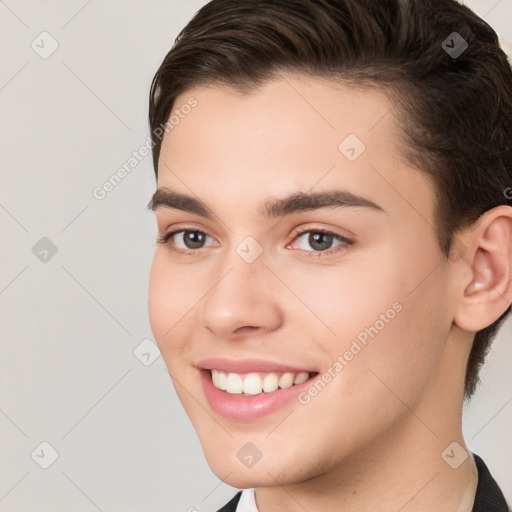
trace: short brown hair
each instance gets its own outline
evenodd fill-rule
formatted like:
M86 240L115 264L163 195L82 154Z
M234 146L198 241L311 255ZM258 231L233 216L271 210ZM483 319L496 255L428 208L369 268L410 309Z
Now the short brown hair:
M410 163L431 178L436 194L435 214L440 246L445 256L449 257L457 231L474 223L485 211L502 204L512 205L512 195L505 193L512 183L512 69L493 29L470 9L452 0L210 0L193 18L181 32L156 73L150 91L149 118L153 144L153 163L156 176L162 139L154 131L167 122L177 96L191 87L213 83L226 85L241 91L249 91L285 71L300 72L316 77L381 88L399 108L397 112L403 129L404 154ZM503 315L491 325L476 333L467 366L465 382L465 398L471 398L479 381L478 373L497 331L510 310L510 305Z

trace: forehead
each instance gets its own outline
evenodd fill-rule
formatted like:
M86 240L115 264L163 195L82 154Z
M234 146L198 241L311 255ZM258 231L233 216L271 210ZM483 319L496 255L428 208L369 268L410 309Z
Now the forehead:
M258 144L265 143L265 154L298 144L305 139L311 143L300 148L302 156L310 148L317 159L319 146L338 149L338 144L350 133L357 135L363 142L374 146L387 133L386 144L393 143L393 147L388 146L391 151L399 148L400 130L393 114L394 106L385 93L375 87L351 86L332 80L313 78L303 75L281 75L257 87L244 92L219 84L189 89L176 98L172 114L173 123L178 121L164 137L165 145L178 137L182 140L195 135L197 143L209 141L212 146L220 148L238 143L256 148ZM193 110L185 108L192 98L198 103ZM182 109L190 113L177 117Z
M396 108L385 93L375 88L360 87L297 75L282 75L246 93L221 85L191 88L179 96L174 103L173 112L179 119L164 136L160 155L158 184L187 192L193 191L221 204L228 197L239 197L239 205L249 205L269 196L285 195L298 190L327 190L341 185L353 193L362 194L380 204L396 206L398 200L431 220L433 200L431 186L425 175L412 168L399 154L402 147L401 127L396 118ZM192 109L182 107L192 101L197 105Z

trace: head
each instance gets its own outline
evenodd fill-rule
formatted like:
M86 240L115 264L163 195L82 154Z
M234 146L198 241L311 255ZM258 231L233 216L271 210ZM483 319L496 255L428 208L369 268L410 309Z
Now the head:
M412 408L435 402L442 408L441 391L450 385L451 396L470 398L476 389L480 369L493 338L510 309L510 237L512 166L512 70L492 28L466 7L452 0L392 0L385 2L352 0L264 1L211 0L195 16L178 37L155 76L150 93L150 124L153 140L153 161L159 187L196 198L204 211L192 210L182 196L157 193L153 199L160 235L186 229L203 233L198 242L175 233L173 243L189 253L178 253L161 243L155 252L150 285L150 317L152 328L181 400L194 425L210 462L218 468L223 465L206 438L225 436L218 446L241 446L249 440L266 451L281 449L283 464L294 456L294 444L283 448L283 441L309 428L312 450L325 450L335 431L343 433L316 472L344 457L348 459L367 444L408 421L403 410L396 407L396 394ZM263 417L251 422L228 420L207 409L196 364L204 357L257 357L290 363L332 378L316 393L305 392L283 431L267 436L280 415ZM310 257L312 246L327 239L329 254ZM291 196L291 200L263 206L267 202ZM335 197L343 206L333 207L334 190L343 192ZM317 237L296 233L297 226ZM328 231L337 236L319 236L319 231Z

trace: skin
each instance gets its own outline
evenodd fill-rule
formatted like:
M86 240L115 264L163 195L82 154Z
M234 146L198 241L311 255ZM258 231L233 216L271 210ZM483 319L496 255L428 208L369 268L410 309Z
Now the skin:
M255 487L258 512L318 510L382 511L471 510L476 488L476 469L471 456L453 470L440 455L454 441L467 450L461 428L464 374L474 332L496 320L511 301L511 209L505 206L488 211L472 229L460 233L458 240L465 249L463 258L446 258L438 247L434 219L434 190L427 176L415 169L400 156L401 131L388 98L376 89L356 88L299 75L282 75L246 95L216 84L187 90L175 101L177 107L193 96L199 105L164 137L159 164L158 185L201 199L215 215L212 219L164 206L155 209L159 235L188 228L209 235L193 256L172 252L170 243L157 245L150 274L149 311L152 329L183 407L195 427L210 467L218 477L236 488ZM202 357L261 358L326 372L363 329L373 324L396 302L403 308L306 406L294 401L273 413L252 422L229 420L212 410L203 393L196 364ZM372 201L383 210L361 207L324 208L267 219L257 210L263 201L297 192L326 191L339 187ZM327 230L354 241L347 245L333 239L327 255L294 230L298 227ZM352 163L337 148L351 132L364 142L366 150ZM234 249L249 235L259 242L263 252L253 263L246 263ZM261 451L263 457L249 469L237 458L237 451L249 441ZM173 237L175 249L188 249L181 233Z

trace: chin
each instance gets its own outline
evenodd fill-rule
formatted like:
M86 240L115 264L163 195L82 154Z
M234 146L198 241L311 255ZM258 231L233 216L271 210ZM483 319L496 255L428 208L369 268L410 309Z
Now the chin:
M206 460L210 468L215 475L226 484L239 489L262 487L273 487L279 485L293 484L301 481L307 479L307 475L295 475L288 472L291 467L298 467L297 460L288 460L285 456L277 454L273 455L263 456L252 465L247 466L237 457L237 450L219 450L214 453L209 453L205 451ZM243 456L239 457L243 460Z
M282 481L282 475L276 476L275 472L269 470L262 465L259 469L254 468L243 468L224 465L216 467L210 465L212 472L227 485L240 489L263 487L271 487L291 483L286 479Z

